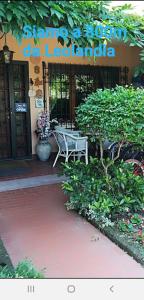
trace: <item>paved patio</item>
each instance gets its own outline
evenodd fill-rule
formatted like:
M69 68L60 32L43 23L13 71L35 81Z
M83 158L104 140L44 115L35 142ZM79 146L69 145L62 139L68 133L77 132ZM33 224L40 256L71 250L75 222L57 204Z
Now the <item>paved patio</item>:
M61 183L62 181L66 180L66 177L64 176L62 176L55 174L51 175L48 175L32 177L18 179L2 181L2 182L0 185L0 192L10 191L19 189L23 189L25 188L41 186L46 185L57 183Z
M139 277L144 278L144 268L118 247L82 218L75 213L67 210L64 205L66 198L63 193L59 184L51 184L51 185L29 188L0 193L0 235L9 254L14 265L26 258L31 259L38 269L46 268L45 273L46 277L61 278L79 277L83 278L98 277L104 278L105 277L122 277L120 278L128 277L132 278Z
M61 172L61 162L64 162L64 160L60 158L57 164L54 168L52 167L56 154L51 154L51 155L50 159L46 162L43 162L37 159L27 160L22 161L22 162L25 168L26 172L21 172L21 173L17 175L13 175L1 176L1 171L0 174L0 181L19 179L32 177L48 175L53 175L57 174ZM13 166L10 168L14 168L13 163L20 163L21 161L19 160L15 161L11 160L5 162L8 164ZM4 160L2 163L5 164Z

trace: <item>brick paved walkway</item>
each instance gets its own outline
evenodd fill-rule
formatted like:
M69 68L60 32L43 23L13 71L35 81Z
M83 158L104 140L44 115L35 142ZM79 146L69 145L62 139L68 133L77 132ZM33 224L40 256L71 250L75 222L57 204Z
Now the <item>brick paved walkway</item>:
M82 218L73 212L67 211L64 205L66 199L59 185L57 184L5 192L0 192L0 235L9 254L15 266L21 260L27 258L31 259L37 268L46 268L45 273L47 277L67 277L79 277L83 278L96 277L144 277L144 269L135 261L123 251Z

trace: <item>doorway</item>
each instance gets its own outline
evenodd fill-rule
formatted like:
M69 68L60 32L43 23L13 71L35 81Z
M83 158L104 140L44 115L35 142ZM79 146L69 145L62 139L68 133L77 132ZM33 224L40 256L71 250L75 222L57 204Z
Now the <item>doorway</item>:
M0 159L14 159L31 158L31 136L30 107L28 93L29 80L28 67L28 62L14 61L10 64L0 64Z

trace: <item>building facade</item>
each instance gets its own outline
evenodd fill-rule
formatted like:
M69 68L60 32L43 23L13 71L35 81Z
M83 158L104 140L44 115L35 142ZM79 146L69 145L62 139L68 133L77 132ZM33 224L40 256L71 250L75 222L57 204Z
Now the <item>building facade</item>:
M13 61L9 64L0 63L0 159L12 159L31 158L35 153L35 146L37 142L37 138L35 134L36 122L39 112L45 108L50 114L50 118L57 118L59 122L68 124L74 122L75 114L75 107L79 105L86 98L89 93L98 88L111 88L118 84L128 84L132 81L133 68L139 64L139 49L136 47L131 47L121 42L113 42L112 44L115 49L115 57L102 56L94 58L82 57L50 56L52 57L30 55L26 52L27 56L24 55L24 49L30 44L32 48L39 47L41 53L43 53L44 44L48 44L49 48L49 53L53 53L53 49L60 46L56 39L41 39L39 44L36 46L32 39L24 39L20 45L9 33L7 36L7 44L10 49L14 51ZM3 49L4 41L0 39L0 48Z

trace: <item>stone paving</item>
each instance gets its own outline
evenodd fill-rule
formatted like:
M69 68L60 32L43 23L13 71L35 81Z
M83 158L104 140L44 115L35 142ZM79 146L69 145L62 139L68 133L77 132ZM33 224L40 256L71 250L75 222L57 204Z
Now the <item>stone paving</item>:
M50 184L59 183L67 179L66 178L65 176L59 176L56 174L54 175L47 175L41 176L31 177L20 179L10 180L2 181L0 184L0 192L4 192L7 191L20 189L39 186Z
M41 186L14 190L0 193L0 236L11 258L13 264L15 265L20 261L26 258L30 259L38 269L46 268L44 275L49 278L139 278L144 278L144 268L111 241L85 220L74 212L66 210L64 203L67 199L62 190L60 184L49 184Z

